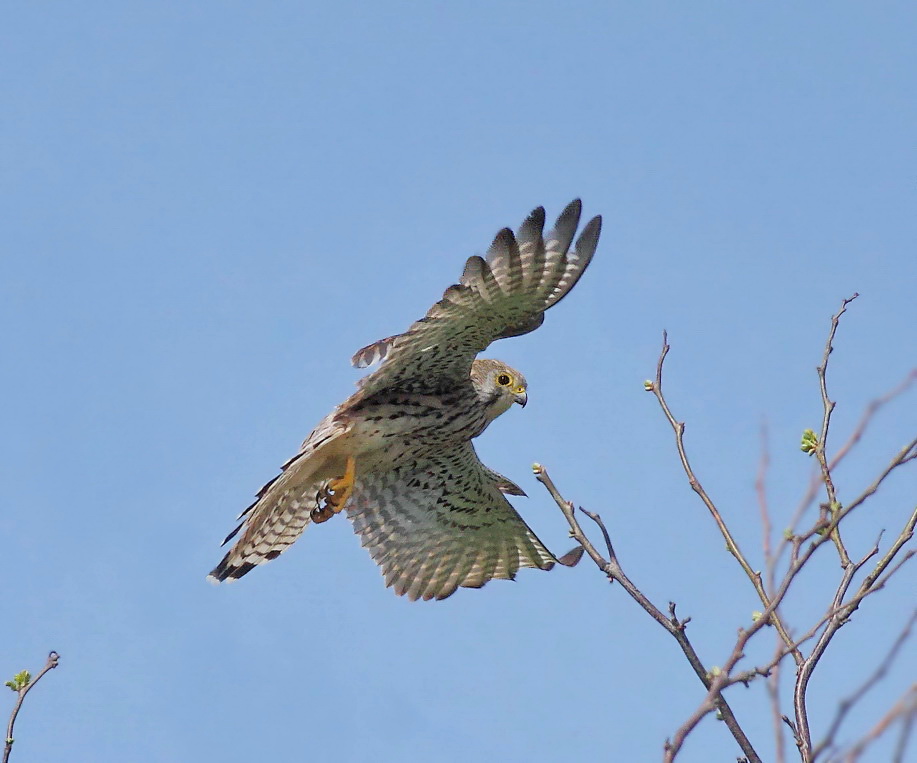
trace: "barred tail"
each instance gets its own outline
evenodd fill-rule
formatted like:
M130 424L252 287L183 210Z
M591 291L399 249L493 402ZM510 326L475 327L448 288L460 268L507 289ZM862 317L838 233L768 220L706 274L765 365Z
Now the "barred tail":
M289 463L285 471L261 490L257 500L240 515L241 522L223 541L224 546L241 532L241 536L208 576L208 580L216 583L240 578L260 564L275 559L300 537L309 523L311 510L317 506L316 495L320 481L315 478L315 461L307 458Z

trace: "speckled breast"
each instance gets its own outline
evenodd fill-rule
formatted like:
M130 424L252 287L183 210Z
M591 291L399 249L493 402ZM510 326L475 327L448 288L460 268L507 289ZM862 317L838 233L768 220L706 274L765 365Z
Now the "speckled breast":
M365 400L349 412L355 422L352 431L363 443L364 457L371 455L366 451L373 451L371 460L396 467L407 458L413 458L425 449L436 448L446 444L464 442L480 434L489 423L484 407L471 388L447 392L441 395L425 395L396 391L386 391Z

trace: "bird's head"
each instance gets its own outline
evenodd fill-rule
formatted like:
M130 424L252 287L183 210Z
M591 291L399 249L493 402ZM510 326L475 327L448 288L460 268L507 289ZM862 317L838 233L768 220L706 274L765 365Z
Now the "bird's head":
M472 363L471 379L479 400L486 406L489 418L492 420L509 409L514 402L524 407L527 401L527 382L521 373L498 360L488 359L477 359Z

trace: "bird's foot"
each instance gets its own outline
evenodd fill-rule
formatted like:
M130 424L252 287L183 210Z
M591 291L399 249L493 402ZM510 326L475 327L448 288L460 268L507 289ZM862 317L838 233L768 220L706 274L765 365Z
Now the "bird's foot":
M316 523L322 523L327 521L342 510L351 496L353 491L355 474L355 462L353 456L348 456L345 473L342 477L326 481L316 496L317 505L310 513L311 520Z
M310 518L312 522L317 524L326 522L334 516L334 513L332 509L326 505L319 505L311 510L310 514Z

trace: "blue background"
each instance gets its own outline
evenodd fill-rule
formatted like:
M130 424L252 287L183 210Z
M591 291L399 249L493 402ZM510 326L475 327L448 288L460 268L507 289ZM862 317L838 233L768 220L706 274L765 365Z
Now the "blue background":
M675 600L704 661L720 665L759 603L679 469L671 432L642 381L653 375L664 327L670 331L667 391L700 477L756 567L763 566L755 482L766 423L771 508L778 537L808 484L814 463L798 450L800 432L822 420L816 375L831 315L854 290L863 294L843 319L829 373L838 446L870 400L898 383L914 364L917 211L917 11L911 3L776 5L698 3L396 2L6 3L1 14L0 298L3 412L0 665L5 674L40 666L49 648L61 652L61 666L30 695L16 728L19 761L482 760L657 760L664 741L697 706L704 693L672 640L587 561L574 570L532 571L431 605L394 597L343 519L311 529L290 553L229 587L204 582L235 515L360 376L347 360L362 345L406 328L459 276L464 260L540 204L554 217L572 197L606 218L600 249L584 280L538 331L489 350L528 376L531 405L502 417L477 443L484 462L519 482L531 496L514 502L549 548L568 549L564 519L529 472L532 461L544 462L566 496L605 516L626 571L659 606ZM812 721L818 739L840 697L868 676L913 610L916 566L910 566L841 631L810 686ZM842 501L856 496L914 433L914 392L881 412L836 478ZM917 493L913 468L900 470L849 524L850 554L864 554L883 526L896 536ZM799 634L825 611L840 574L834 551L823 549L784 614ZM917 658L912 647L842 730L841 741L859 738L914 680ZM732 705L765 760L773 757L771 720L759 685L730 690ZM681 760L730 760L739 752L723 726L708 718L691 738ZM774 646L768 631L741 665L768 660Z

